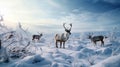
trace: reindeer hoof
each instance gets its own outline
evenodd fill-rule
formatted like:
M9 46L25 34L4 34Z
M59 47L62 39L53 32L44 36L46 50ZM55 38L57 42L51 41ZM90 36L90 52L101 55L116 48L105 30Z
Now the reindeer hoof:
M9 59L7 59L3 62L6 63L10 62L9 61Z

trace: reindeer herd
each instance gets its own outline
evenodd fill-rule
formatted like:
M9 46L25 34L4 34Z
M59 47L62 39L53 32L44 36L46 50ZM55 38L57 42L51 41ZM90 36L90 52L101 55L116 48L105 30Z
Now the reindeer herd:
M60 44L60 48L63 48L61 47L65 48L65 43L69 38L71 34L71 32L72 24L68 24L70 25L70 28L68 30L65 25L67 24L65 23L63 23L63 28L65 29L65 33L57 34L59 33L56 34L54 38L55 38L55 45L57 49L58 47L58 41ZM102 35L94 36L93 37L93 33L89 33L88 35L88 39L90 39L92 43L93 42L96 46L97 42L101 42L101 46L104 46L104 39L108 38ZM39 40L43 35L42 33L39 33L39 35L33 35L33 36L32 40L36 40L35 39Z
M60 48L63 48L61 47L65 48L65 44L68 39L69 39L71 34L72 24L69 24L70 28L69 26L69 30L66 26L66 23L63 23L63 27L65 30L65 32L60 34L57 33L54 37L55 41L55 47L58 48L58 41L60 44ZM99 42L101 42L101 46L104 46L104 39L108 37L104 37L103 35L95 36L94 37L92 32L90 35L90 32L87 36L89 37L87 38L91 40L91 42L93 42L96 46L97 42L101 41ZM39 35L32 35L32 39L30 40L34 41L37 40L39 41L43 35L42 33L39 33ZM0 53L5 52L7 51L3 50L2 52L2 47L3 49L2 45L2 41L1 40L3 39L0 39ZM14 37L14 35L12 32L7 38L7 39L11 39L10 38ZM9 58L7 57L7 53L3 53L6 54L5 61L3 62L9 62ZM25 48L31 43L29 42L27 46ZM21 50L24 51L24 50L25 49ZM13 51L14 53L14 48ZM19 52L18 50L17 52ZM16 50L15 49L15 51L16 51Z
M60 43L60 48L62 48L62 47L65 48L65 43L69 38L71 34L71 28L72 28L72 24L69 24L70 26L69 29L68 28L66 28L66 23L63 23L63 27L65 29L65 32L64 33L58 34L55 35L54 39L55 39L55 46L56 46L56 48L58 48L58 41ZM108 38L103 36L103 35L99 35L99 36L93 36L93 33L92 34L89 33L88 35L88 39L90 39L92 43L93 42L96 45L99 40L101 42L101 46L104 46L104 40L105 38ZM39 35L32 35L32 41L34 41L35 39L39 41L40 39L43 35L42 33L39 33ZM8 39L12 38L15 35L11 34L8 36ZM1 48L1 42L0 42L0 48ZM0 40L1 41L1 40Z
M67 23L63 23L63 28L65 29L65 33L57 34L55 36L55 44L57 49L58 47L58 41L60 44L60 48L61 48L63 44L63 48L65 48L65 43L69 38L71 34L71 32L72 24L68 24L70 25L70 27L68 30L65 25ZM88 37L89 40L90 38L91 42L93 42L96 46L96 44L99 40L101 42L101 46L104 46L104 38L108 38L106 37L105 37L102 35L97 36L93 36L93 34L89 34ZM39 35L32 35L32 41L38 40L38 42L43 35L42 33L39 33ZM14 35L11 33L8 37L8 39L12 38ZM3 17L1 15L0 18L1 16L0 22L3 21ZM0 49L1 47L1 42L0 44Z

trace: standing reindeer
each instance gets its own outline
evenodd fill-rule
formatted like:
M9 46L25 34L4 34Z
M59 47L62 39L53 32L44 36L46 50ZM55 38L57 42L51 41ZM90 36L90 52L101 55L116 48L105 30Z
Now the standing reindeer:
M38 40L44 35L42 33L39 33L39 35L33 35L33 39L31 40L38 39Z
M57 43L60 42L60 49L62 46L62 42L63 44L63 48L65 48L65 42L70 38L68 37L72 34L71 33L72 24L70 24L70 29L67 29L65 26L66 23L64 23L63 26L65 30L66 33L58 34L56 34L55 38L56 42L56 48L58 48L58 44Z
M96 46L96 42L101 41L101 46L104 46L104 40L103 42L104 36L101 35L97 36L92 36L92 34L90 35L89 33L88 39L90 39ZM106 37L105 36L105 38L106 38Z

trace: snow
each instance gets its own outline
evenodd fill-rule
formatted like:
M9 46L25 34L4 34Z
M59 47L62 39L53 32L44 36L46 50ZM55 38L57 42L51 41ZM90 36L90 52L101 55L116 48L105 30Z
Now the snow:
M104 38L105 44L105 45L101 47L101 43L97 41L97 45L95 45L87 38L87 34L90 32L72 33L72 34L67 42L66 41L65 49L63 48L55 48L55 44L54 37L55 33L51 34L47 33L48 34L43 34L42 38L38 41L32 41L32 34L28 32L30 31L24 30L24 29L20 23L19 23L16 29L17 30L8 29L8 28L4 26L0 26L0 38L2 41L2 49L0 49L0 67L120 67L120 32L115 33L105 32L107 31L94 32L94 35L103 35L109 37L105 39ZM4 58L5 57L9 57L10 61L11 62L5 63L3 62ZM11 31L14 36L12 38L8 39L8 37L11 33ZM111 33L113 34L111 36ZM60 45L57 46L60 47ZM107 34L109 33L109 35Z
M33 56L28 56L19 61L14 63L14 64L11 65L11 67L40 67L38 66L45 67L50 67L50 66L52 62L44 58L39 55L35 55Z
M120 67L120 54L116 56L112 56L104 60L97 64L91 67Z

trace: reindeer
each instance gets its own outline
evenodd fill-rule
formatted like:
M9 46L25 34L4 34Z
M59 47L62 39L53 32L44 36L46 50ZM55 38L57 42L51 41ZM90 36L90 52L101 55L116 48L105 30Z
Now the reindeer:
M33 35L32 38L33 36L32 40L37 39L39 40L43 35L42 33L39 33L39 35Z
M103 41L104 37L103 35L95 36L93 36L89 34L88 39L90 39L96 46L96 42L101 41L101 46L104 46L104 39ZM107 38L106 36L105 38Z
M72 34L71 33L72 24L70 24L70 29L67 29L65 26L66 23L64 23L63 26L65 30L66 33L58 34L55 35L56 44L56 48L58 48L58 44L56 43L60 42L60 49L62 46L62 42L63 44L63 48L65 48L65 42L70 38L68 37Z

